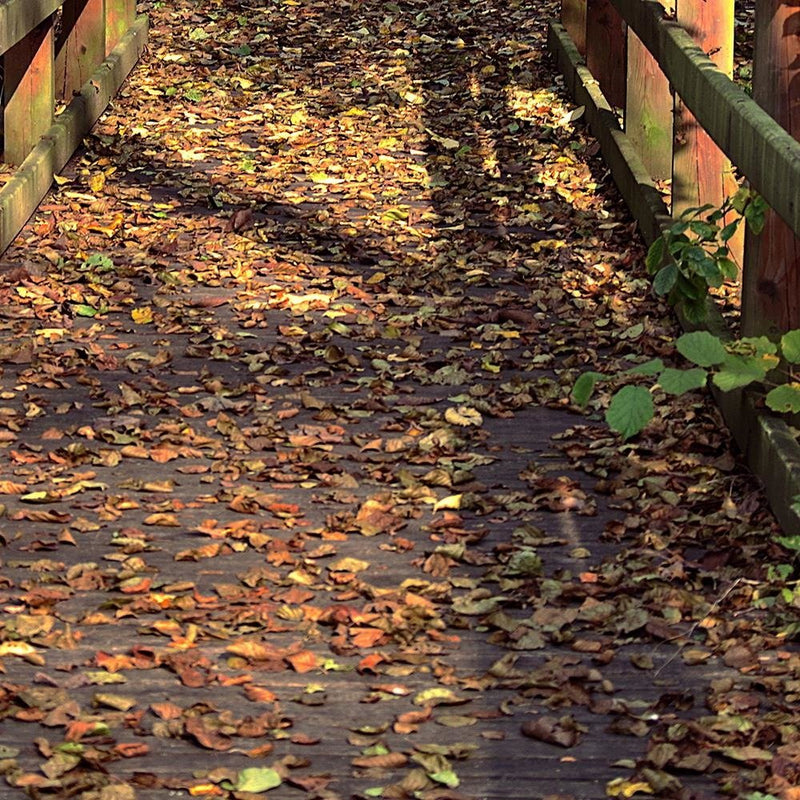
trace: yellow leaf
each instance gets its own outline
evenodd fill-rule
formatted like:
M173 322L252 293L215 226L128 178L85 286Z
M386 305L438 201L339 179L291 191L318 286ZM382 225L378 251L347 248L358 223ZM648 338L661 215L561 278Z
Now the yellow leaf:
M445 510L456 510L460 509L463 495L461 494L454 494L441 499L434 506L434 511Z
M92 192L96 194L102 191L106 182L106 177L104 173L100 172L93 174L89 181L89 187Z
M153 322L153 309L149 307L145 307L131 310L131 316L134 322L138 324L148 324Z
M483 421L481 414L476 410L467 406L459 406L457 409L452 407L448 408L445 412L445 420L451 424L457 425L465 427L470 426L480 426Z
M333 572L358 572L367 569L370 565L370 563L356 558L349 557L345 557L329 565L329 570Z
M654 794L654 790L648 783L641 781L632 781L621 778L616 778L606 784L606 796L613 797L630 798L637 793Z

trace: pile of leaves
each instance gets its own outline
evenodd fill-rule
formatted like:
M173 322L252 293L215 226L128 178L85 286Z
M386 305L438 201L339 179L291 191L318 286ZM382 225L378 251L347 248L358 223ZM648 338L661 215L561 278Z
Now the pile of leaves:
M579 372L671 356L675 330L665 305L652 297L636 233L553 73L543 43L551 3L437 2L179 0L144 3L153 23L149 54L4 261L0 288L0 488L3 512L0 638L0 768L6 797L161 800L166 796L364 798L547 798L798 796L797 571L753 480L739 465L716 412L706 397L683 398L663 407L638 439L625 443L570 402L569 391Z

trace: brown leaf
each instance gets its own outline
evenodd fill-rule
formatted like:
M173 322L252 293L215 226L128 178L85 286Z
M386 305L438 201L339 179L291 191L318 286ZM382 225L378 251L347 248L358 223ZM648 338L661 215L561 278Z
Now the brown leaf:
M363 756L354 758L351 763L354 767L388 769L395 769L403 766L408 763L408 758L405 754L398 752L390 752L392 753L370 756Z
M569 748L577 744L580 738L580 733L570 717L559 719L547 716L543 716L526 722L521 726L522 733L527 737L562 747Z
M229 750L233 744L230 738L208 727L203 717L194 717L187 719L185 725L185 732L195 739L200 745L210 750L223 751Z

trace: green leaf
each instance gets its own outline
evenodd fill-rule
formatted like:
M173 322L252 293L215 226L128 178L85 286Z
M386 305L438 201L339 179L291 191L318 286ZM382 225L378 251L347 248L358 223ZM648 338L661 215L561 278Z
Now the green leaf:
M781 339L781 351L783 356L786 361L793 364L800 363L800 330L791 330L784 334Z
M739 270L736 264L730 258L724 257L718 257L717 262L718 266L724 278L728 280L735 280L738 276Z
M736 355L728 355L725 360L721 369L713 377L714 384L724 392L743 387L763 379L766 374L766 368L761 361L751 358L746 358Z
M800 535L795 534L791 536L777 537L777 540L784 548L800 552Z
M762 232L765 222L766 213L768 206L761 196L755 196L748 205L744 208L744 216L751 231L757 235Z
M94 317L99 313L99 310L87 304L76 304L71 307L73 311L77 316L84 317Z
M639 386L625 386L613 397L605 416L606 421L611 428L622 435L623 439L627 439L641 431L653 418L654 410L652 399L650 393L646 388Z
M642 363L631 368L625 371L626 374L649 376L655 376L664 370L664 364L661 358L655 358Z
M728 355L720 339L705 331L696 331L681 335L676 341L676 348L683 356L693 363L701 367L710 367L722 363Z
M653 284L653 288L656 294L660 296L667 294L672 290L677 280L679 272L676 264L670 263L659 270L654 279Z
M235 786L235 791L250 792L255 793L264 792L277 787L281 785L282 780L279 774L276 770L269 768L253 767L241 770L238 774Z
M579 376L572 388L571 397L572 401L577 405L581 407L585 407L592 395L596 384L598 380L602 380L605 376L600 373L591 372L586 372Z
M729 241L736 232L739 225L740 220L736 219L724 226L720 232L719 236L722 241L725 242Z
M707 370L700 368L695 368L683 370L668 368L663 371L660 376L658 382L662 389L669 394L676 395L681 395L689 391L700 389L706 385L707 377Z
M768 408L779 413L796 413L800 412L800 383L790 383L774 387L766 396L765 401Z
M754 354L758 356L771 355L776 354L778 349L777 344L764 335L757 337L744 337L732 343L732 351L744 355Z
M432 773L429 773L428 777L435 782L442 784L452 789L457 788L460 784L460 780L453 770L448 769Z
M665 253L666 245L666 241L663 237L659 237L650 245L646 258L646 266L649 274L655 273L663 260Z

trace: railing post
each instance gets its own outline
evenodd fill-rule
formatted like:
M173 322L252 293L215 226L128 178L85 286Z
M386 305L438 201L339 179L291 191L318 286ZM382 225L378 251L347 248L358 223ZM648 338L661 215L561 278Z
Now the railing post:
M3 55L3 162L19 166L52 124L55 103L54 94L53 56L54 49L53 32L53 16L50 16Z
M673 161L672 212L675 217L688 207L695 207L708 203L719 207L727 196L734 194L738 188L730 162L685 106L677 99L675 109L675 140ZM734 0L677 0L677 20L692 36L697 44L726 75L732 76L733 63ZM742 258L743 236L729 242L733 259L741 266Z
M778 215L769 210L763 233L757 237L748 232L742 291L742 328L746 335L777 334L800 327L800 241ZM760 0L756 4L753 91L755 101L792 135L800 140L800 12L796 4L778 0Z
M136 0L105 0L106 34L106 54L110 53L127 32L133 23L136 15Z
M587 2L587 0L562 0L561 7L561 21L563 26L574 42L576 47L581 55L585 55L586 51Z
M670 180L672 171L673 123L673 97L668 80L653 57L635 33L629 29L627 33L627 72L624 129L652 178L659 181ZM663 0L668 13L674 11L674 0Z
M624 108L626 91L625 87L626 25L612 4L609 0L588 0L587 7L586 38L586 63L591 73L598 82L605 97L612 107Z
M66 0L63 6L60 31L55 46L56 54L55 75L57 97L68 102L89 78L96 67L102 62L106 55L105 46L104 0Z

